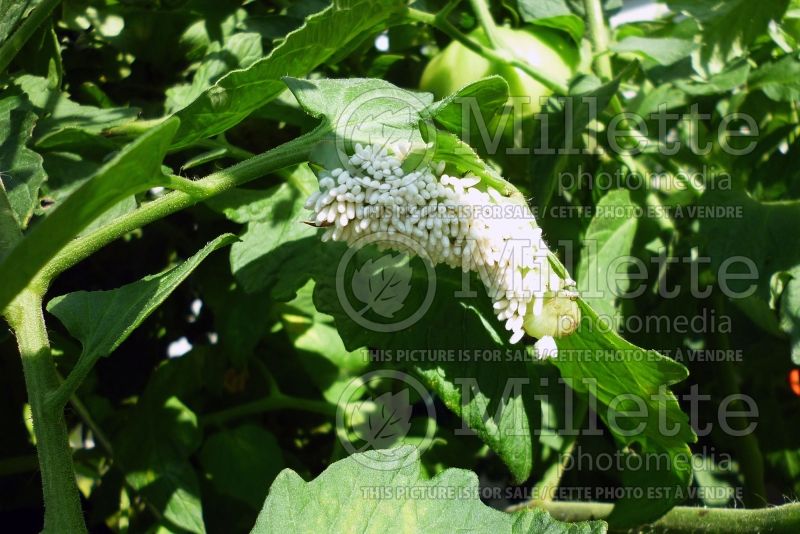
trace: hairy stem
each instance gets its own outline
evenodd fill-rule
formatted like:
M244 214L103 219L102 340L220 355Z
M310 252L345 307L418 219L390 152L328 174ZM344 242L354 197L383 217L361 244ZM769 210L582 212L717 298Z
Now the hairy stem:
M584 0L584 6L589 29L590 36L595 56L595 67L599 75L607 81L613 78L613 75L610 58L608 54L609 35L602 8L601 0Z
M506 50L503 41L497 30L497 26L488 7L486 0L470 0L473 9L484 31L492 49L497 50Z
M61 0L42 0L32 11L13 34L5 41L0 49L0 73L3 73L8 66L39 27L47 18L58 4L60 4Z
M426 24L438 29L454 40L459 42L472 51L494 61L517 68L545 86L558 95L564 95L568 94L568 88L560 82L552 78L545 73L534 69L524 61L517 58L485 46L461 32L442 15L448 12L444 11L437 16L414 8L409 8L406 12L406 16L409 20Z
M116 219L88 235L74 240L65 247L42 269L37 278L37 287L47 287L56 276L88 257L101 248L128 233L162 218L250 181L283 168L307 161L312 148L328 132L324 129L318 129L266 152L196 181L182 179L172 184L176 188L180 187L186 191L174 191L135 210ZM69 398L70 392L61 398L64 402Z
M51 353L44 320L41 294L26 289L20 293L9 307L6 317L17 339L24 372L27 391L32 414L33 426L42 481L45 510L43 531L47 533L77 533L86 532L75 475L63 410L50 410L45 402L47 394L57 388L59 383Z
M755 532L796 534L800 522L800 503L793 503L771 508L751 510L747 509L710 508L679 506L674 508L652 524L643 526L635 530L653 533L690 533L731 534ZM545 510L557 520L573 522L607 518L613 508L612 503L554 501L550 502L532 501L509 509L509 512L529 508L540 508ZM629 532L629 528L622 531Z

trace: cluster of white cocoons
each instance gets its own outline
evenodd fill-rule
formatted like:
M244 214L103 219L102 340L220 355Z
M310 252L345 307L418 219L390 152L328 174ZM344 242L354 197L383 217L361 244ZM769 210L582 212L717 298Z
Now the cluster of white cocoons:
M433 163L406 173L402 167L409 146L363 146L356 144L354 153L343 167L319 172L319 190L308 198L305 207L314 212L314 224L325 229L321 240L343 241L351 244L367 235L386 240L390 249L393 236L402 235L418 244L434 265L440 263L478 273L492 300L496 315L512 333L510 341L515 344L523 337L525 316L540 316L547 298L573 282L563 280L553 272L548 259L548 249L529 209L505 197L497 190L484 184L475 176L454 177L444 174L445 162ZM555 344L551 336L543 336L536 345L538 355L542 358L555 355Z

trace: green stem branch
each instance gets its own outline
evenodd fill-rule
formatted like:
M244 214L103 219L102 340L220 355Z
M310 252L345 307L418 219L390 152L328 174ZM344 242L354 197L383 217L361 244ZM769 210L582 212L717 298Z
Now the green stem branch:
M54 8L60 4L61 0L42 0L32 11L13 34L6 40L0 48L0 73L4 72L14 58L19 53L26 43L39 27L50 15Z
M472 8L475 13L478 20L485 33L492 50L506 50L503 41L497 30L497 26L485 0L470 0Z
M653 533L679 533L731 534L757 532L795 534L800 523L800 502L764 509L755 509L708 508L680 506L674 508L652 524L643 526L635 530ZM569 522L576 522L599 519L607 519L613 508L613 504L607 503L554 501L550 502L533 501L509 508L509 512L530 508L540 508L545 510L556 519ZM630 528L622 531L629 532Z
M212 174L200 180L191 182L191 194L184 191L174 191L135 210L116 219L88 235L74 240L65 247L42 269L37 278L37 287L47 287L59 274L72 267L109 243L134 230L257 178L284 168L307 161L311 150L328 132L324 129L318 129L264 153ZM69 391L61 395L65 403L73 391ZM180 184L183 189L186 183L172 184L177 188ZM71 382L68 376L66 382Z
M34 432L41 475L45 508L43 533L79 533L86 532L74 470L73 462L63 410L50 410L45 401L46 395L57 388L59 383L52 357L43 314L41 294L25 289L8 308L6 317L17 338L32 415Z
M406 12L406 16L409 20L426 24L438 29L454 40L459 42L472 51L494 61L517 68L545 86L558 95L568 95L568 88L560 82L550 77L542 71L535 70L525 62L483 45L460 31L441 14L435 15L410 7Z
M610 58L608 54L609 36L603 12L601 0L584 0L584 4L595 60L595 67L599 75L607 81L612 79L613 75Z

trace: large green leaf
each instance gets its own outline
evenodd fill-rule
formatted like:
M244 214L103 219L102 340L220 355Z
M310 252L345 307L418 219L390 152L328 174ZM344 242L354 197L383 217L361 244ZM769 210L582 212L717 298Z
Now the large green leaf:
M638 221L635 216L630 216L628 210L636 206L633 202L627 190L614 190L605 195L596 205L596 214L591 221L583 239L583 245L576 277L579 289L584 298L592 307L598 315L613 324L616 317L615 298L627 291L627 284L612 284L610 278L616 280L619 276L619 266L615 261L630 258Z
M681 501L691 480L691 452L687 444L696 439L686 414L682 412L676 398L668 387L688 377L688 371L684 366L654 351L639 348L601 326L597 315L587 303L580 298L579 302L583 317L580 328L573 334L557 340L559 356L553 361L570 387L595 399L600 406L592 410L600 415L627 456L641 459L639 463L623 463L624 467L638 465L637 469L621 469L624 486L635 489L617 502L609 521L616 527L628 528L652 521ZM670 488L654 499L648 488Z
M35 109L44 117L37 123L36 140L37 144L50 136L61 135L66 130L78 131L90 134L98 134L111 127L118 126L135 120L139 113L138 108L130 107L102 108L80 104L72 100L69 94L53 88L49 80L42 77L25 74L15 78L14 82L26 95Z
M527 22L566 31L576 43L580 44L585 31L584 20L570 9L567 0L518 0L518 6L521 17Z
M772 100L790 102L800 100L800 61L795 54L790 54L774 62L768 63L760 67L750 75L749 84L749 90L760 89Z
M240 240L231 248L231 269L245 291L253 292L272 288L276 284L297 286L284 294L283 301L292 298L293 291L300 287L308 277L307 261L314 252L314 241L310 239L316 231L302 222L308 217L303 207L305 200L316 187L316 178L307 166L303 165L293 172L288 182L264 191L233 191L214 200L209 204L237 222L248 224ZM297 284L291 284L290 280L297 279Z
M695 68L708 76L721 72L732 59L744 56L755 39L766 31L771 20L779 21L787 8L790 0L765 0L757 2L750 0L666 0L672 10L685 13L698 20L702 27L702 34L698 37L701 47L696 55Z
M73 336L81 341L83 348L81 359L91 361L110 354L192 273L207 256L216 250L237 240L232 234L224 234L211 242L190 258L178 266L163 273L147 276L140 280L113 290L103 291L79 291L54 298L48 304L47 309L61 321Z
M649 37L631 36L611 45L612 50L619 53L639 53L647 57L652 59L661 65L670 65L689 56L690 53L697 48L696 44L690 40L674 37Z
M425 114L430 116L440 125L463 138L465 134L465 127L471 127L473 132L478 131L474 124L464 125L465 113L469 112L469 116L473 119L474 105L478 107L484 121L488 122L507 102L509 95L508 83L501 76L490 76L467 85L456 92L431 105Z
M18 20L21 18L27 7L31 4L32 0L0 0L0 13L3 13L3 17L0 20L0 44L2 44L11 33Z
M46 177L42 164L42 156L26 147L31 138L36 120L36 116L20 97L7 97L0 101L0 175L9 201L21 226L26 227L39 201L39 190Z
M76 190L52 213L34 228L8 255L0 267L0 277L4 282L0 287L0 310L4 309L8 304L66 244L105 212L127 197L160 183L162 175L160 163L178 126L178 119L171 119L152 129L124 148L97 171L95 175Z
M422 477L416 451L408 446L391 450L397 459L395 465L384 465L385 469L370 468L373 453L359 453L333 464L311 482L306 482L292 470L284 470L274 482L252 534L265 534L275 532L351 532L374 533L417 532L433 533L482 532L518 534L548 532L555 534L568 532L592 534L606 532L606 525L600 520L571 525L555 521L542 510L525 510L509 514L490 508L480 502L478 480L474 473L459 469L449 469L428 481Z
M490 300L474 276L469 285L477 291L473 298L459 300L455 295L463 289L461 271L445 268L436 268L436 285L429 308L412 324L398 331L384 332L364 327L342 305L348 297L337 290L337 267L344 258L340 257L317 267L314 299L317 309L334 317L337 329L347 349L355 350L364 345L391 355L424 353L417 362L390 358L388 365L395 368L399 365L419 373L450 410L456 414L494 450L507 466L516 480L523 481L529 477L533 466L538 439L533 434L541 419L541 409L531 389L535 383L535 369L527 362L523 346L514 351L502 340L505 332L493 313ZM415 259L411 292L402 303L403 317L412 316L416 310L423 310L428 279L426 269ZM378 260L382 255L369 248L355 262ZM381 318L365 316L377 321Z
M285 76L303 76L354 41L358 42L384 25L404 4L398 0L342 0L309 17L303 26L292 32L266 57L254 63L245 69L232 71L220 79L190 104L175 114L181 118L181 127L174 141L174 146L181 147L224 131L235 125L256 109L278 96L286 87L280 79Z
M420 132L419 122L424 111L432 104L433 98L430 93L414 93L400 88L382 79L334 79L306 80L287 78L286 83L304 110L312 116L322 119L323 125L331 131L331 139L320 144L321 148L312 155L314 162L324 166L341 166L336 150L350 150L356 143L367 144L405 142L415 145L423 145L425 132Z
M2 261L7 253L16 243L21 238L22 234L15 213L12 208L3 186L2 181L0 181L0 261Z

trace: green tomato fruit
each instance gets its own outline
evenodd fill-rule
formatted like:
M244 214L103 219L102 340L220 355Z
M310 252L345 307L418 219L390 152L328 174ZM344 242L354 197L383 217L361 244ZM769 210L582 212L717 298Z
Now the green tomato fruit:
M530 97L530 104L522 105L523 116L529 116L541 110L540 97L549 96L552 91L519 69L489 60L467 48L457 41L453 41L439 54L432 59L425 68L420 83L420 89L433 93L440 100L466 85L489 75L500 75L509 83L510 97L521 96ZM533 68L564 85L572 78L579 63L579 53L573 43L558 31L540 27L517 29L498 27L499 35L506 45ZM488 46L488 40L480 27L469 35L483 45Z

